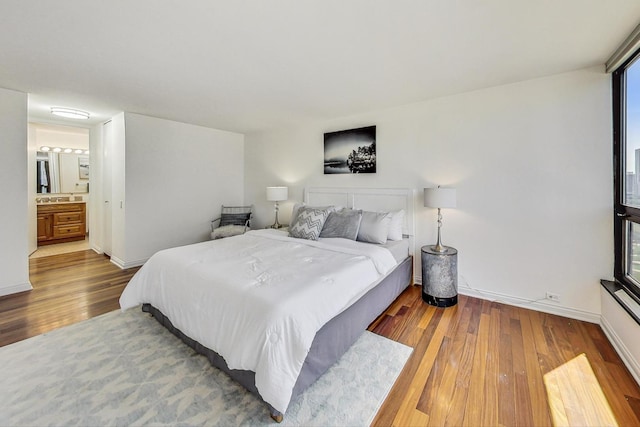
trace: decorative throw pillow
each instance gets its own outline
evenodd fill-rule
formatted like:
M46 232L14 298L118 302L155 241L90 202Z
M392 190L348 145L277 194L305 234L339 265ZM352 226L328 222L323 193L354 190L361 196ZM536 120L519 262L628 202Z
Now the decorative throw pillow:
M357 236L357 240L360 241L369 243L382 244L386 243L389 230L389 226L391 219L391 214L384 212L380 213L365 211L363 211L359 230Z
M325 238L344 238L352 240L356 240L362 217L362 210L343 209L339 211L329 213L326 221L320 234L320 237Z
M402 230L403 224L404 214L405 214L404 210L397 210L399 211L390 212L391 217L387 239L396 241L397 240L402 240L403 236Z
M292 209L292 212L289 224L294 224L296 220L298 213L298 212L301 207L305 207L317 209L327 210L328 212L332 212L338 210L335 206L332 205L328 206L323 206L319 207L317 206L311 207L313 206L308 206L304 203L295 203Z
M329 214L328 210L306 207L301 207L298 211L295 221L289 226L289 236L299 238L310 240L317 240L325 222Z
M247 213L222 213L221 215L219 227L230 225L239 225L244 226L251 217L251 213L249 212Z

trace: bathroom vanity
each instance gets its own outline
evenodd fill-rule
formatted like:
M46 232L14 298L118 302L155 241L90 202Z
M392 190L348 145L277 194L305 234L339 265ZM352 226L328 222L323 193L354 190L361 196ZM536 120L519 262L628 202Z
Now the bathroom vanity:
M80 240L84 240L86 232L86 202L48 202L37 204L37 234L38 246Z

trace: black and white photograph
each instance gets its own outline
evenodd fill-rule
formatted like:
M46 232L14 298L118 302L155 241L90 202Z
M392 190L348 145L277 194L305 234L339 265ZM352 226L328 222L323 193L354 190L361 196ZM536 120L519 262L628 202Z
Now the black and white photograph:
M325 133L324 136L324 174L376 173L376 126L368 126L368 127Z

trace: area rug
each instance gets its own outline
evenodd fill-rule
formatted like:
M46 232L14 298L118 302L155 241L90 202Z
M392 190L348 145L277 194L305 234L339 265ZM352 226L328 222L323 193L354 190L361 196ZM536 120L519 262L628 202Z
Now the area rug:
M166 330L147 314L132 308L125 312L116 311L7 346L0 349L0 425L24 426L191 425L277 425L270 419L266 405L232 380ZM291 403L281 425L364 426L371 423L411 353L412 348L366 331L345 355L324 375L302 395Z

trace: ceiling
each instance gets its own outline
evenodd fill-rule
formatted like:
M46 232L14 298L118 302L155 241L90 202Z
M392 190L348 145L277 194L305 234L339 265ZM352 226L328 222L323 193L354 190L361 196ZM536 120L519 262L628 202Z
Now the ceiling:
M193 0L182 2L167 0L111 0L107 2L80 0L1 0L0 5L0 87L28 92L30 120L50 121L50 106L74 107L92 112L92 124L104 121L122 110L236 132L248 133L364 112L603 64L640 21L640 0L283 0Z

